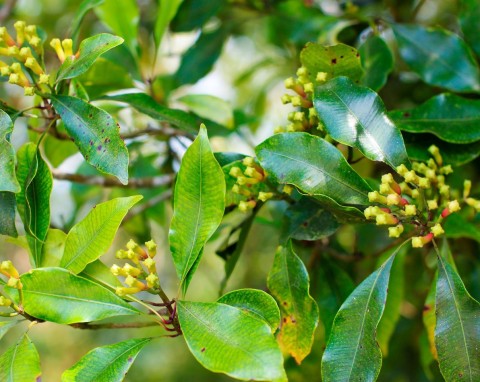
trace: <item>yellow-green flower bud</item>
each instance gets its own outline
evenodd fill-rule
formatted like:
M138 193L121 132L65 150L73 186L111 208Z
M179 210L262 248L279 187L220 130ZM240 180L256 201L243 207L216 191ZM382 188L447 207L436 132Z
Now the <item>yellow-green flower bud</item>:
M245 157L242 161L243 165L246 166L250 166L250 167L255 165L255 161L253 157Z
M439 191L440 194L448 198L449 194L450 185L442 184L444 185L440 186Z
M19 278L19 274L17 270L13 264L12 261L8 260L4 261L3 260L0 264L0 272L9 277Z
M405 182L417 184L418 182L419 177L416 174L414 170L409 170L411 171L408 171L403 175L405 180Z
M50 45L55 51L61 63L62 62L63 63L65 59L65 53L63 49L62 45L59 39L57 38L55 38L51 40Z
M40 84L49 84L50 80L50 75L46 74L41 74L38 82Z
M288 77L290 78L285 79L284 84L285 88L288 89L293 89L297 84L294 78L292 77Z
M316 81L320 83L322 83L326 81L328 76L328 73L324 72L318 72L316 76Z
M21 60L20 52L18 47L16 46L11 46L7 48L7 56L13 57L17 59Z
M13 73L11 74L10 74L8 82L11 84L21 85L20 82L20 78L18 74L14 73Z
M291 102L292 100L291 101L292 96L287 94L284 94L281 98L282 105L283 104L287 104Z
M422 248L424 245L421 237L412 237L412 247L415 248Z
M439 171L440 173L441 174L448 175L452 173L453 173L453 169L452 169L451 165L447 165L442 167L441 167Z
M113 265L112 265L110 269L111 273L115 276L126 276L126 273L123 268L119 267L119 266L115 264Z
M238 209L242 212L246 212L252 209L256 206L256 202L254 201L250 201L244 202L246 201L240 201L238 205Z
M379 190L381 194L389 194L393 191L391 187L388 183L382 183L379 188Z
M242 176L242 170L238 167L232 167L229 172L229 175L233 177L237 177Z
M431 200L427 200L427 205L429 210L434 210L438 208L437 200L433 199Z
M443 162L443 160L440 154L440 151L438 147L434 145L431 145L428 149L429 153L432 155L436 162L439 166L442 166Z
M399 165L396 169L397 173L401 175L401 176L405 176L405 174L409 171L407 167L403 164Z
M282 188L282 192L287 194L290 195L291 195L294 189L293 186L289 185L284 185L283 190Z
M152 273L150 273L146 278L148 288L154 288L159 286L159 279L157 275Z
M247 167L245 171L244 172L245 175L259 180L263 180L263 174L259 173L255 168L251 167Z
M380 214L384 212L377 206L368 206L364 211L364 215L367 220L374 218L379 214Z
M72 56L73 54L73 49L72 51L73 46L73 42L72 39L64 39L62 42L62 46L66 57Z
M29 39L29 44L35 48L38 48L41 42L41 40L38 36L34 36Z
M35 74L40 75L45 73L35 58L31 57L30 57L26 59L25 64L26 67L31 69Z
M430 180L428 178L418 177L418 186L421 188L425 189L430 188Z
M467 198L465 201L468 205L474 208L475 210L480 211L480 201L473 198Z
M387 205L399 205L402 199L398 194L394 193L387 195Z
M30 87L26 86L28 87L24 87L24 95L27 96L34 96L35 94L35 89L34 87Z
M376 225L393 225L398 223L398 219L392 215L387 213L383 213L376 216Z
M152 257L150 257L143 261L143 263L147 268L150 274L151 273L156 273L156 264Z
M37 36L37 32L36 25L27 25L24 30L26 35L32 37Z
M304 91L307 93L313 93L314 91L314 87L313 83L309 82L309 83L304 84Z
M415 216L417 214L416 205L410 204L409 204L404 207L405 215L408 216Z
M384 204L387 204L387 198L379 193L378 191L368 192L368 198L370 202L376 202Z
M16 40L18 45L20 46L23 44L25 37L25 31L26 23L23 21L17 21L14 23L14 27L16 30Z
M13 302L9 299L3 296L0 296L0 306L5 306L3 307L10 306L12 303Z
M296 72L296 75L299 77L307 76L308 75L308 71L306 67L302 66L298 68Z
M464 181L463 190L463 198L466 199L470 195L472 183L471 180L466 180Z
M134 277L138 277L142 271L139 269L130 265L131 264L125 264L123 268L124 271L126 275Z
M431 229L431 231L435 237L437 237L445 233L442 227L439 223L436 223Z
M6 46L11 46L15 45L15 41L14 40L10 35L7 30L6 27L0 27L0 38L8 45Z
M127 244L126 243L126 248L129 250L136 251L139 247L139 245L132 239L131 238Z
M448 203L447 207L451 214L452 213L459 211L461 209L458 201L457 200L453 200Z
M253 178L248 178L243 176L239 176L237 179L237 183L240 185L253 184L257 184L261 180Z
M396 238L400 237L404 230L404 228L402 224L398 224L397 226L388 228L389 233L389 237Z
M436 178L436 171L432 169L428 168L425 172L425 176L430 180L435 180Z
M130 294L134 294L142 290L137 287L127 287L129 288L123 287L116 287L115 293L119 296L124 296Z
M0 70L0 74L3 76L9 76L11 74L11 70L10 67L6 66L7 67L1 67Z
M7 282L7 286L17 289L22 289L23 287L22 283L21 283L20 279L14 277L10 277L8 281Z
M147 249L149 257L151 258L155 257L157 250L157 245L154 241L153 239L144 243Z
M31 52L31 49L28 47L23 47L19 50L19 54L22 59L25 60L30 57L34 57L33 56Z
M271 192L259 192L258 199L264 202L265 202L273 197L275 195Z

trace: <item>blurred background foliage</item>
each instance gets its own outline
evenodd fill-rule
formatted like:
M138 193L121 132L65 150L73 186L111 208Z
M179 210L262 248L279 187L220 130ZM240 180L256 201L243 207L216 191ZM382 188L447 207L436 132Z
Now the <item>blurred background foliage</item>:
M291 108L280 103L284 79L293 75L299 65L299 53L306 43L313 41L330 46L340 42L359 48L372 30L379 30L393 55L395 65L385 85L379 92L388 110L409 108L420 104L442 91L421 81L399 57L392 34L382 21L440 26L459 34L459 13L468 1L426 0L361 0L355 1L303 0L113 0L82 2L71 0L0 0L1 24L10 28L17 19L38 25L51 38L69 38L85 4L100 4L83 16L77 41L103 31L121 35L126 43L107 53L81 78L91 101L121 89L139 89L148 93L160 104L193 112L206 122L214 151L249 153L279 125L285 125ZM160 278L165 290L175 291L177 286L172 262L169 256L167 236L171 213L171 201L163 197L169 186L141 189L108 188L56 180L52 197L52 225L66 231L82 218L94 204L116 197L140 193L146 197L149 208L136 210L128 216L110 253L102 259L110 266L113 262L112 253L131 238L142 242L154 238L162 249ZM296 249L310 267L312 294L325 311L335 311L357 284L376 268L390 242L383 231L372 225L355 227L345 224L330 240L328 252L322 242L304 242ZM393 335L379 381L414 381L441 380L438 367L428 356L428 342L422 335L422 309L435 269L436 258L433 253L418 252L404 258L406 269L402 285L404 296L399 323ZM61 373L92 348L134 337L158 335L159 328L86 331L48 323L31 328L30 334L40 353L44 381L58 381ZM239 261L225 290L243 287L266 288L266 279L281 232L286 202L273 202L265 205L255 219ZM225 381L231 378L206 371L194 360L181 339L158 339L149 344L138 358L127 377L127 381ZM193 132L181 136L171 135L126 140L131 159L130 178L141 178L170 173L178 168L178 161ZM217 298L224 273L224 261L216 253L228 233L245 217L233 210L227 217L216 235L207 246L205 255L190 289L189 299L207 301ZM460 273L473 297L480 299L480 268L477 254L480 232L476 227L470 237L457 240L452 248ZM42 148L52 167L60 171L93 176L99 174L78 155L75 145L48 136ZM313 351L299 368L291 358L286 361L290 381L319 381L321 354L325 346L324 328L320 324ZM122 133L150 127L155 121L129 108L102 104L119 121ZM452 175L452 182L460 187L464 178L477 179L479 147L467 145L457 150L473 161ZM18 109L27 108L26 100L16 87L3 82L0 86L0 98ZM27 256L7 239L0 237L2 257L28 268ZM11 141L16 148L38 136L27 128L26 119L18 119ZM410 152L438 141L432 134L414 135L405 133ZM355 167L362 175L376 177L386 168L363 160ZM16 340L24 328L18 327L9 332L2 343L5 347ZM47 67L55 58L52 50L47 55ZM169 25L167 12L175 15ZM321 261L312 261L313 252Z

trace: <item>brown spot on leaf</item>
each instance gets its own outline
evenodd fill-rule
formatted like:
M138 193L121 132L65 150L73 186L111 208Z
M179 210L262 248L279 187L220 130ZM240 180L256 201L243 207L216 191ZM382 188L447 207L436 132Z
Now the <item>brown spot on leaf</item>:
M334 57L331 61L331 64L335 65L337 63L337 59L335 58Z
M403 117L408 118L412 115L411 114L407 112L405 112L404 114L403 112Z
M431 308L431 306L429 305L424 305L423 310L425 312L429 311Z
M205 352L206 348L204 346L201 350L201 352Z
M97 147L97 151L101 151L102 147L102 145L100 145Z

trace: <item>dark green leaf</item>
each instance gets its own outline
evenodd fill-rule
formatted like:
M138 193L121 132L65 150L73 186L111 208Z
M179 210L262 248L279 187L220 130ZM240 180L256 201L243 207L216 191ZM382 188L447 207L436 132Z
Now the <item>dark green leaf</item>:
M0 192L9 192L16 193L20 191L20 186L15 175L15 152L13 147L10 143L10 135L13 130L13 125L12 121L7 113L1 110L0 111L0 174L2 174L0 178Z
M27 143L18 150L18 162L17 177L21 186L21 190L17 195L17 207L24 225L32 257L32 267L38 267L42 261L41 255L43 246L50 224L50 195L52 188L52 176L36 145L32 143Z
M184 155L177 178L174 195L174 213L170 227L169 239L170 247L178 276L185 292L188 287L189 279L193 274L195 264L200 258L202 250L206 242L213 234L219 225L223 216L225 200L225 184L223 172L215 159L209 143L206 128L202 125L198 136Z
M480 34L480 26L479 22L480 16L480 3L476 0L462 0L458 3L460 3L461 8L459 16L460 25L463 32L464 37L467 42L477 55L480 56L480 42L478 37Z
M460 144L470 143L480 140L480 101L467 99L451 94L445 93L436 96L414 109L394 111L389 114L399 128L406 131L414 133L421 133L425 132L434 134L441 139L448 142Z
M362 84L376 91L382 88L386 82L389 74L393 69L394 63L392 54L388 46L380 36L376 35L370 35L360 47L359 49L362 65L365 70L365 75L362 81Z
M111 345L99 347L92 350L83 357L74 365L62 374L62 382L101 382L122 381L135 360L138 354L143 348L147 344L151 341L151 338L141 338L139 339L132 339Z
M263 320L239 308L219 303L207 303L183 301L177 301L179 321L188 347L197 360L206 368L211 371L224 373L234 378L248 380L286 381L281 352L271 332L270 326Z
M5 102L1 100L0 101L0 109L8 114L12 120L13 121L15 121L16 118L22 114L22 113L10 106Z
M322 373L323 381L348 381L354 379L365 381L374 381L378 376L382 362L382 354L376 339L377 328L383 314L386 302L391 268L397 252L403 247L399 247L382 266L359 285L342 305L335 318L332 329L322 361Z
M223 167L231 163L236 161L243 160L246 156L246 155L238 153L230 152L215 152L214 155L217 161L221 167Z
M175 75L176 81L181 85L195 83L209 73L220 54L227 35L224 28L218 28L217 30L210 32L203 31L195 43L186 51L182 57L180 65Z
M442 374L447 381L476 381L480 379L480 304L470 296L460 277L443 256L438 255L438 278L436 288L436 298L435 307L436 313L435 344L437 349L440 368Z
M64 253L61 261L60 266L78 274L90 263L96 260L106 252L112 243L116 233L123 219L131 207L141 200L142 196L138 195L133 197L118 198L96 205L85 218L74 226L70 231L66 239Z
M75 17L71 25L71 31L72 39L76 42L80 28L81 23L86 14L92 9L97 6L102 4L104 0L83 0L81 4L79 5L77 10L75 14Z
M66 130L72 138L87 162L99 170L108 174L114 175L124 184L128 184L128 152L125 145L119 134L117 125L113 118L106 112L80 99L68 96L57 96L51 95L52 103L55 109L60 115L65 125Z
M356 49L344 44L340 44L329 46L325 46L315 43L308 43L304 49L300 52L300 60L303 66L307 68L311 82L315 83L318 72L322 72L327 74L327 80L340 76L344 76L348 77L353 81L358 82L363 75L363 70L360 62L360 58Z
M26 334L16 344L8 348L0 357L0 380L7 382L28 382L39 381L41 375L39 355L34 345Z
M302 191L310 195L323 195L340 204L368 205L367 193L371 190L367 183L352 169L343 156L333 145L318 137L305 133L285 133L272 136L258 146L256 152L262 166L273 180L282 184L293 184Z
M319 316L318 307L314 299L310 296L309 289L309 278L308 273L303 263L293 250L291 241L289 241L284 248L277 249L273 266L269 273L267 283L270 291L277 301L280 307L282 322L281 320L280 331L277 338L281 347L292 356L299 365L310 352L313 342L315 330L318 324Z
M270 326L273 333L278 329L280 321L280 311L274 299L270 295L263 291L254 289L240 289L228 293L219 298L217 302L229 305L241 309L254 315L254 316L263 320Z
M346 77L338 77L316 88L314 96L314 106L327 131L336 141L358 149L369 159L384 162L394 168L401 164L408 164L408 157L400 131L387 116L386 110L381 99L375 92L368 88L356 85Z
M476 225L468 220L460 214L456 213L449 216L443 225L447 237L452 238L469 238L480 242L480 228Z
M171 27L174 32L186 32L200 27L214 15L219 11L224 2L223 0L211 0L206 2L193 0L184 0L174 19L173 19Z
M32 316L48 321L64 324L95 321L110 317L115 317L121 315L137 315L141 312L131 306L115 294L93 282L84 278L77 276L62 268L43 268L34 270L21 276L21 281L23 285L24 305L25 311Z
M58 71L56 81L60 81L64 79L68 79L76 77L86 72L93 64L97 58L107 51L123 43L123 39L117 36L114 36L106 33L102 33L88 38L82 41L79 48L79 53L78 57L72 56L67 57Z
M453 91L463 92L480 91L480 71L467 45L456 35L442 28L427 28L417 25L406 25L394 24L392 26L399 48L402 59L427 83L431 85L443 87Z
M18 235L15 225L15 211L16 201L15 194L8 192L0 192L0 235L7 235L13 237L17 237Z

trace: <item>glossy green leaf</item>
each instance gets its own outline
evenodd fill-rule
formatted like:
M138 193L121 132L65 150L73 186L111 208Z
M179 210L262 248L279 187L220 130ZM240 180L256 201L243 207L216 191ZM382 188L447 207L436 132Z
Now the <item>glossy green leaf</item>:
M184 104L192 111L201 117L207 118L222 125L232 127L233 123L233 113L232 106L226 101L220 98L211 95L201 94L190 94L179 98L178 101Z
M169 237L170 247L177 273L181 281L184 293L188 287L189 279L193 274L195 263L200 259L203 247L216 230L222 220L225 202L225 184L223 171L215 159L209 143L206 128L201 126L198 136L185 153L177 177L174 194L174 213L170 227Z
M0 380L7 382L28 382L39 381L41 377L40 360L39 355L34 345L26 334L17 343L7 349L0 357Z
M370 35L360 47L359 51L362 65L365 70L365 75L362 80L362 84L376 91L380 89L384 86L391 71L393 70L394 62L392 54L388 46L380 36L376 35Z
M15 225L15 213L16 199L14 193L6 192L0 192L0 235L7 235L13 237L17 237L18 235Z
M451 214L442 225L446 233L446 236L450 238L469 238L480 242L480 228L475 224L468 220L463 216L459 214Z
M401 57L410 67L416 73L427 83L431 85L443 87L456 92L465 92L480 91L480 71L468 47L460 37L442 28L427 28L417 25L406 25L394 24L392 27L398 44Z
M280 307L281 315L280 333L277 338L282 349L291 355L299 365L310 352L313 344L314 333L319 321L319 312L318 307L314 299L310 296L309 289L309 277L306 268L301 260L293 250L291 240L284 247L280 247L276 252L273 266L268 275L267 284L270 291L277 301Z
M219 11L224 2L223 0L210 0L206 2L194 0L184 0L173 21L171 27L174 32L186 32L200 27L214 15Z
M285 235L284 233L285 240L292 238L298 240L306 240L315 241L329 236L336 232L339 226L339 224L332 213L324 209L316 202L308 198L305 197L300 199L297 203L290 206L285 212L286 222Z
M442 255L438 255L438 274L435 305L436 315L435 341L441 373L447 381L476 381L480 379L480 304L470 296L458 274Z
M480 56L480 42L478 37L480 34L480 26L479 22L480 16L480 3L476 0L462 0L458 3L460 4L460 9L459 18L460 26L462 30L464 38L477 55Z
M431 285L424 303L422 314L422 319L425 330L427 341L429 345L429 349L431 354L434 359L438 359L438 356L435 344L435 329L436 323L435 304L436 286L438 275L438 273L435 273L435 276Z
M20 186L15 175L15 152L13 147L10 143L10 135L13 130L13 125L12 121L7 113L1 110L0 111L0 174L2 174L0 178L0 192L11 192L16 193L20 191Z
M322 72L327 74L327 80L340 76L345 76L358 83L363 74L363 70L360 61L360 56L356 49L344 44L339 44L330 46L326 46L319 44L309 42L300 54L300 60L303 66L307 68L310 79L315 84L317 73Z
M375 381L379 374L382 362L382 354L376 339L377 328L383 314L387 298L387 292L392 264L400 247L390 257L383 265L360 284L342 305L335 318L332 329L322 361L322 381L348 381L354 378L366 381Z
M151 341L151 338L142 338L138 339L131 339L111 345L104 346L93 349L83 357L74 365L63 373L61 380L63 382L101 382L122 381L135 360L140 351Z
M127 47L135 57L137 53L138 43L137 31L140 18L138 6L136 0L124 0L120 1L116 0L104 0L104 2L99 6L95 8L95 12L101 21L113 31L117 35L123 38Z
M112 243L121 222L132 206L142 199L142 195L132 196L133 197L118 198L96 205L83 220L76 224L70 231L66 239L64 253L61 261L60 266L78 274L90 263L96 260L106 252Z
M112 292L87 279L77 276L62 268L41 268L22 275L21 280L23 286L24 308L27 313L37 318L61 324L67 324L100 320L105 318L123 315L136 315L141 313Z
M394 111L389 114L397 126L402 130L414 133L431 133L443 140L448 142L460 144L470 143L480 140L480 101L467 99L451 94L445 93L433 97L423 104L413 109Z
M179 321L188 347L197 360L210 371L224 373L234 378L243 380L278 381L286 381L281 352L272 334L270 326L263 320L239 308L219 303L207 303L183 301L178 301L177 305Z
M105 0L83 0L78 7L77 12L76 10L75 16L71 24L71 35L74 42L78 41L77 40L81 24L86 14L92 9L102 4Z
M124 143L119 134L117 125L113 118L106 112L80 99L68 96L51 96L52 103L55 109L60 115L67 131L77 146L87 162L102 172L116 176L123 184L127 184L128 180L128 152Z
M95 260L87 265L84 270L79 275L97 283L108 288L112 289L118 286L123 286L118 277L114 276L111 271L109 267L100 260Z
M15 320L12 320L8 321L1 321L0 324L0 339L14 326L20 322L21 321Z
M254 316L263 320L270 326L273 333L278 329L280 321L280 311L274 299L267 293L263 291L255 289L238 289L240 290L235 290L224 295L217 300L218 303L226 304L241 309L254 315Z
M352 169L343 156L334 146L322 139L307 133L286 133L274 135L255 148L257 156L262 166L273 180L281 184L293 184L303 192L312 195L323 195L341 204L365 205L369 203L367 195L371 190L368 184Z
M179 85L190 84L196 83L200 79L208 74L219 57L228 33L221 27L214 31L203 31L193 45L183 54L181 61L180 66L175 74L175 78Z
M42 260L39 267L59 267L64 251L67 234L59 229L49 229L42 249Z
M68 79L76 77L86 72L101 55L111 49L123 43L123 39L117 36L105 33L103 33L88 38L82 41L79 48L79 53L78 57L72 56L67 57L58 71L56 81L60 81L64 79Z
M32 267L38 267L42 261L41 257L42 249L50 224L50 195L52 188L52 176L36 145L32 143L27 143L19 149L17 156L18 161L17 176L22 190L17 195L17 207L23 222L31 252Z
M369 159L384 162L394 168L401 164L408 164L408 158L402 136L399 130L388 117L385 107L381 99L375 92L368 88L354 84L349 78L341 77L332 80L316 88L314 95L314 106L327 131L336 141L358 149Z
M157 47L161 44L163 36L170 22L177 13L179 6L182 4L183 0L160 0L159 5L158 12L155 24L154 34Z

